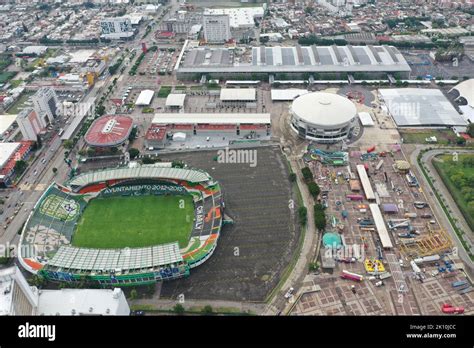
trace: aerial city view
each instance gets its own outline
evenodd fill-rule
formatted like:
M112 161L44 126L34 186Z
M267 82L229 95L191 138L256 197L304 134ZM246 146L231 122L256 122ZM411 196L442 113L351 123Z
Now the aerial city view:
M0 316L209 316L421 316L462 317L474 315L474 8L472 0L44 0L0 0Z

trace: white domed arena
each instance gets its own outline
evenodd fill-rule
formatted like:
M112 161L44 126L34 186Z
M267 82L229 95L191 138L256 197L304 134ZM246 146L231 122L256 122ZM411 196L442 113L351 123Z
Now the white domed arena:
M356 124L357 112L356 106L352 101L345 97L335 94L323 92L313 92L297 97L293 102L290 108L290 120L292 129L302 138L322 143L334 143L346 139L350 134Z

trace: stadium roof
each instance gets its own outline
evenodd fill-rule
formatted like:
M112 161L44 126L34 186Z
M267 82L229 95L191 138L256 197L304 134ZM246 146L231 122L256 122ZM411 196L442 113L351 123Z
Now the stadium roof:
M140 94L135 103L135 105L140 106L145 106L150 105L150 104L155 92L152 90L144 90L140 92Z
M12 155L16 152L16 151L20 146L22 144L17 142L13 143L8 142L6 143L0 143L0 168L4 166L8 161Z
M101 146L99 147L115 146L120 144L127 140L132 129L133 124L133 120L131 117L120 115L107 115L99 118L94 121L85 135L84 139L87 144L91 146Z
M338 72L411 72L410 67L401 53L394 46L348 46L298 46L292 47L275 46L271 47L260 46L252 48L251 61L247 63L243 62L234 63L227 49L211 50L207 48L189 49L186 53L186 57L177 70L182 73L205 72L234 72L238 73L251 72L259 73L288 72L302 73L307 72L319 73Z
M468 105L474 108L474 79L469 79L458 84L451 89L450 92L453 90L457 90L458 91L460 95L458 98L461 97L467 100Z
M186 94L169 94L166 100L166 106L169 107L180 107L180 108L184 106L185 98L186 98Z
M356 116L357 112L355 104L347 98L333 93L319 92L313 92L300 96L294 100L291 106L291 110L300 118L310 123L325 126L340 125L351 121Z
M398 127L437 126L465 126L467 122L456 110L453 106L440 90L436 89L406 88L394 89L380 89L379 92L383 98L388 110Z
M272 89L271 92L271 99L275 101L290 101L301 95L303 95L309 93L309 91L304 89Z
M256 99L256 89L254 88L222 88L220 94L220 100L223 101L255 101Z
M94 171L78 175L65 184L73 189L83 187L91 184L114 179L126 179L133 178L137 179L144 178L162 178L184 180L191 182L203 182L211 180L210 176L206 173L201 171L190 169L157 167L152 165L144 165L134 168L112 168L100 171Z
M48 260L48 267L56 267L64 270L74 270L86 272L112 271L119 272L129 270L149 268L163 266L182 261L182 256L177 242L148 247L140 248L108 249L100 249L80 248L69 246L61 246L52 259Z
M151 123L158 124L233 124L271 124L270 113L196 113L157 113Z

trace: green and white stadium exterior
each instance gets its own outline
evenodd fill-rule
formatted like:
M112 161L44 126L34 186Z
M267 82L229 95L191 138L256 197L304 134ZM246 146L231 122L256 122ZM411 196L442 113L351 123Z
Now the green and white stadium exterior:
M176 168L151 165L144 165L133 168L117 168L85 173L74 177L63 185L53 183L43 194L30 214L22 232L19 248L19 260L24 268L49 280L67 282L80 282L85 281L99 284L103 286L123 286L149 284L159 281L179 278L189 275L191 269L200 265L211 257L216 247L223 221L223 211L224 205L219 184L210 177L208 173L196 169ZM176 242L137 248L109 249L80 248L70 245L79 218L90 200L99 197L107 197L113 195L127 196L148 195L174 195L190 194L194 199L194 221L188 245L182 248Z

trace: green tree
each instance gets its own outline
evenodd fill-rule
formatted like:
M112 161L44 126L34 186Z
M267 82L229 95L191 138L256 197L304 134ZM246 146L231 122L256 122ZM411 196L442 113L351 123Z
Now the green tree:
M137 291L136 289L132 289L130 293L130 299L133 300L137 299L138 295Z
M313 175L309 167L305 167L301 169L302 174L306 182L309 182L313 180Z
M129 152L130 158L133 159L137 157L140 153L138 149L134 148L130 148L128 152Z
M87 150L87 154L90 158L90 156L94 156L95 154L95 149L93 148L88 148Z
M467 132L470 136L474 138L474 123L471 123L468 125Z
M152 164L156 162L157 161L153 158L149 157L145 157L142 159L142 163L145 164Z
M56 167L53 167L52 170L53 174L56 175L58 170Z
M205 315L210 315L214 314L212 306L208 305L206 305L202 310L201 312Z
M303 206L302 206L298 208L298 212L299 220L301 224L301 225L305 226L307 222L307 208Z
M173 307L173 312L179 315L181 315L185 312L185 308L179 303L177 304Z
M289 181L292 182L296 182L297 177L296 174L297 173L290 173L289 176Z
M71 150L74 146L74 144L72 140L67 140L63 142L63 145L65 149Z
M315 182L311 182L308 184L308 188L311 195L315 198L317 198L320 193L320 189L318 185Z
M462 137L460 137L460 136L456 138L456 144L459 145L465 145L466 141L466 139Z
M20 160L15 162L14 171L19 174L23 173L27 166L27 162L24 161L24 160Z

